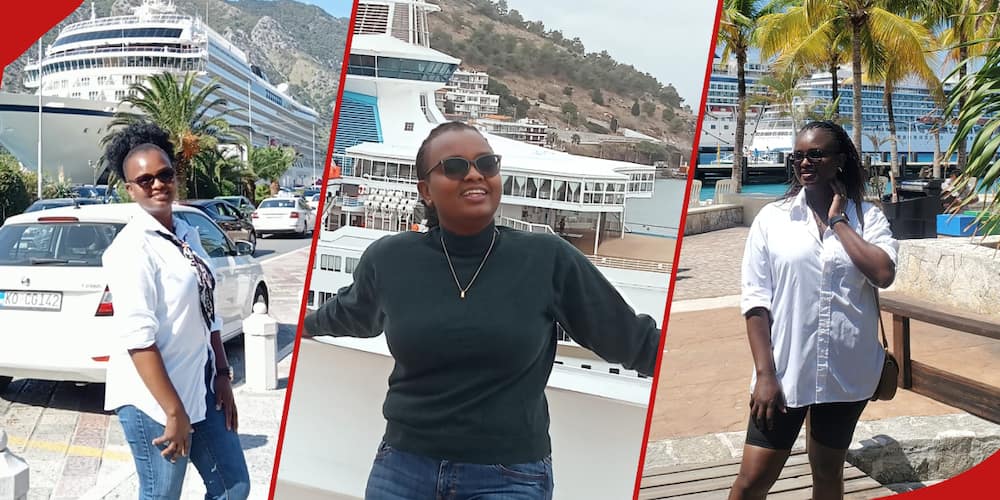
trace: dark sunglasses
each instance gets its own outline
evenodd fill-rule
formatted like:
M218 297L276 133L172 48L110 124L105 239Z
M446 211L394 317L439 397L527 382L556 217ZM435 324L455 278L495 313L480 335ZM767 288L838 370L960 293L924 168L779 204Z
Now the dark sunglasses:
M817 161L832 155L840 153L839 151L827 151L820 149L814 149L810 149L803 153L802 151L796 151L789 154L788 157L792 162L798 163L807 158L811 161Z
M489 154L478 157L473 162L461 157L455 157L447 158L442 160L428 171L428 174L440 165L445 176L453 180L460 180L464 179L473 165L485 177L489 178L497 175L500 169L501 155Z
M130 181L126 181L147 190L151 188L155 180L159 180L163 184L173 184L175 181L175 169L167 167L154 174L144 174Z

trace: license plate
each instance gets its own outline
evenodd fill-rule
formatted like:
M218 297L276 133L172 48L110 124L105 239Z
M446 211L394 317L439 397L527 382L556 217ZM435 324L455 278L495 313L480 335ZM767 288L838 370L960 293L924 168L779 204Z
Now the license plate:
M0 290L0 309L44 310L45 311L61 311L63 292L46 292L5 290Z

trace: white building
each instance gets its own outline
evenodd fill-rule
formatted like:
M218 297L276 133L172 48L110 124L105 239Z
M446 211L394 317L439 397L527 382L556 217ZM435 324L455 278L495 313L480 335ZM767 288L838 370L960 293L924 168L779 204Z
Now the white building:
M455 110L447 114L467 118L476 118L480 116L491 115L499 113L499 96L487 92L489 76L486 72L457 70L453 73L445 87L435 93L435 101L440 109L446 110L453 106Z
M493 119L476 119L471 123L485 132L496 135L539 146L544 146L547 132L547 125L541 121L525 118L517 121Z

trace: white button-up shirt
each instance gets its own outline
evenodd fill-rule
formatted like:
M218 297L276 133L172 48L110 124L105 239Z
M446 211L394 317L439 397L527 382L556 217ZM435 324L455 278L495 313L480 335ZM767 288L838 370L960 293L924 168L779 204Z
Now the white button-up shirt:
M796 197L771 203L762 209L751 226L742 263L742 286L741 309L744 315L755 307L763 307L772 313L771 342L777 377L789 407L801 407L818 403L861 401L869 398L874 392L880 377L884 355L878 335L878 313L872 285L851 260L834 231L828 227L821 239L817 223L806 201L804 188ZM855 204L849 201L845 210L851 228L862 235L863 239L886 252L895 266L899 244L892 236L888 221L878 208L867 202L862 204L864 227L858 223ZM752 391L757 378L755 374L750 386Z
M197 271L174 243L160 235L156 231L169 232L156 219L137 206L134 215L103 254L103 265L112 297L114 312L111 335L114 340L107 371L105 410L113 410L126 405L133 405L162 425L166 425L166 415L140 377L127 350L145 348L155 344L160 351L166 371L192 423L204 420L206 391L205 366L211 354L210 335L201 311ZM210 266L210 259L201 244L197 230L178 218L173 217L174 235L187 244ZM222 330L221 318L217 311L210 330Z

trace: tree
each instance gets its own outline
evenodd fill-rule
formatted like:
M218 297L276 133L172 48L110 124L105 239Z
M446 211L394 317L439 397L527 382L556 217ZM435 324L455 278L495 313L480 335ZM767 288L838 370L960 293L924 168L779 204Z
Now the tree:
M656 108L655 103L648 101L643 101L641 105L642 112L646 114L647 116L651 117L655 114Z
M543 102L545 102L547 96L546 95L544 92L539 92L538 95L538 99Z
M292 165L296 158L296 152L290 147L266 146L268 147L250 147L248 155L247 167L258 179L267 180L271 182L270 191L272 196L276 195L279 190L278 180Z
M609 122L609 130L612 132L617 132L617 131L619 127L619 123L616 117L612 116Z
M639 116L641 113L639 102L636 100L633 104L631 108L631 114L634 116Z
M558 134L554 131L549 131L547 132L546 137L546 144L550 145L551 146L555 145L558 141Z
M594 88L591 94L591 98L593 103L603 106L605 102L600 88Z
M21 175L20 167L14 157L5 151L0 151L0 226L10 216L22 213L32 202L32 197L29 193L29 189L25 182L24 176Z
M563 94L567 96L571 96L572 95L574 90L572 86L567 86L563 88Z
M753 39L761 18L778 11L784 2L780 0L772 0L762 7L757 0L724 0L717 37L717 43L722 46L722 62L728 61L730 56L736 56L737 72L737 111L733 158L732 177L735 183L735 192L742 192L742 164L746 122L747 97L745 67L747 63L748 52L753 45Z
M516 101L515 110L515 118L519 119L527 117L527 113L531 106L530 102L525 98L520 99L522 100Z
M758 84L768 89L766 94L753 96L750 100L750 105L776 105L780 111L780 114L790 117L793 131L798 131L802 116L801 110L796 108L797 100L804 95L804 91L798 87L798 83L803 73L797 64L789 64L780 69L776 67L773 72L760 78Z
M661 114L661 119L665 122L669 123L673 118L675 116L674 112L672 108L667 106L662 109Z
M147 77L146 82L133 84L134 95L128 96L123 100L144 114L139 115L118 111L108 127L124 126L137 121L148 121L154 123L168 133L175 148L175 169L178 181L179 199L187 199L188 175L195 157L204 151L215 148L219 145L235 143L237 138L230 134L229 126L223 117L228 113L225 99L212 97L221 89L216 79L195 92L196 72L188 72L180 83L173 74L165 72ZM118 132L113 132L102 137L102 145L109 143ZM211 110L217 113L211 117L206 116Z

